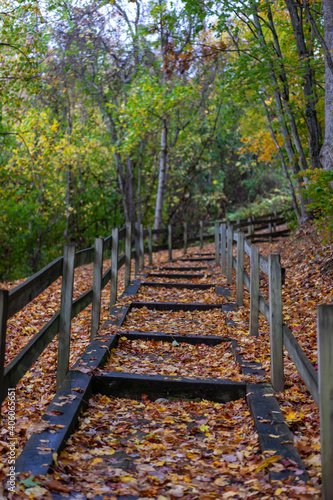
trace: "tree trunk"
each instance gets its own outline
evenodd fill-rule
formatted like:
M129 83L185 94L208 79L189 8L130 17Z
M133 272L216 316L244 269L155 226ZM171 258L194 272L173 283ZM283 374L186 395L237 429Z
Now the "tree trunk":
M316 98L313 72L309 60L309 56L304 37L302 14L302 6L300 14L298 11L298 5L292 0L285 0L286 5L290 16L300 62L304 67L303 78L303 90L305 101L307 126L309 133L309 149L312 168L320 168L319 153L320 149L321 135L317 118L316 106L317 98Z
M161 146L160 163L158 184L156 204L154 225L155 229L159 229L161 225L162 221L163 211L163 207L165 191L166 183L167 161L167 131L168 133L166 118L163 121L163 126L161 134Z
M325 139L320 154L321 163L325 170L333 170L333 74L326 59L325 61ZM329 51L333 51L333 5L332 0L323 0L324 26L325 33L324 38ZM333 180L331 184L333 188Z

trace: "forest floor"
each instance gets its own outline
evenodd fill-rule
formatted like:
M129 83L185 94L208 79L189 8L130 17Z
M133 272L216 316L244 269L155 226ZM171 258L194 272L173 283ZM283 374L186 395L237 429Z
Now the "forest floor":
M55 491L67 497L74 491L81 498L92 498L97 494L106 499L116 499L118 495L132 495L136 498L155 498L162 500L177 498L191 499L218 498L320 498L320 442L318 409L298 374L289 356L285 351L285 392L276 395L310 479L308 483L293 484L288 480L271 482L268 473L291 465L281 463L273 454L267 456L260 452L257 435L245 399L222 404L208 401L197 402L160 400L153 402L144 397L139 401L94 396L66 448L58 458L52 475L40 478L25 476L18 478L19 491L12 496L0 490L4 498L36 498L51 499ZM284 319L313 364L317 364L316 309L319 304L332 302L333 255L331 246L322 242L313 227L309 226L274 244L260 244L261 254L280 253L282 266L286 267L286 280L283 290L283 307ZM244 380L228 346L211 346L122 339L104 369L144 374L219 379ZM154 311L144 308L132 310L121 327L101 329L99 335L124 332L129 330L162 331L172 335L184 331L191 334L226 336L236 340L245 360L260 362L266 374L245 378L247 382L265 382L270 378L269 329L266 320L260 319L260 334L258 338L250 337L248 332L249 310L249 295L244 292L244 307L225 313L237 326L225 325L217 311L170 312ZM17 456L21 451L32 433L43 429L42 417L55 393L57 344L55 339L18 385L16 393ZM9 363L59 308L61 279L57 281L22 311L9 320L7 358ZM160 289L141 287L134 300L215 303L222 299L211 290ZM72 321L71 366L89 345L90 307ZM85 266L75 271L75 298L89 288L92 282L92 266ZM190 281L226 286L226 280L213 264L204 277ZM113 466L112 455L121 452L131 457L127 471ZM0 452L4 458L9 451L9 430L3 425L0 438ZM108 287L103 291L101 324L108 319ZM154 271L167 265L167 251L154 256ZM261 293L268 295L267 278L262 274L260 281ZM4 479L9 469L4 459L0 465L0 479ZM118 287L119 297L124 288L124 277L121 269ZM102 448L92 446L92 429L98 430L93 439L102 443ZM230 286L231 297L225 300L235 303L235 286ZM2 408L4 425L8 409L6 400ZM205 245L202 252L213 252L213 245ZM128 303L128 298L117 301L120 306ZM182 251L174 251L174 257L182 257ZM1 285L7 288L16 287L17 283ZM189 253L199 252L198 248L191 247ZM144 279L163 281L164 277Z

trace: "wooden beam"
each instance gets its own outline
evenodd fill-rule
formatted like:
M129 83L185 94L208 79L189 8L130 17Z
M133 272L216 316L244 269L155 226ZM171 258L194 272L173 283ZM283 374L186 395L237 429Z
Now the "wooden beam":
M124 284L125 288L129 283L131 279L131 262L132 240L132 226L131 222L127 222L126 225L125 247L125 280Z
M63 260L63 272L61 296L61 300L59 330L58 347L57 370L57 382L56 380L57 390L61 385L69 369L70 343L71 330L72 308L73 286L74 278L75 256L75 245L71 244L69 245L65 245Z
M249 332L251 336L259 336L259 268L259 247L254 245L251 246L250 269L250 319Z
M95 253L94 257L93 278L93 294L92 301L91 322L91 326L90 339L93 340L99 328L100 322L101 298L102 285L103 263L103 245L104 241L103 238L95 238Z
M318 305L317 310L318 352L319 397L320 423L321 447L322 479L322 494L323 500L331 500L333 489L333 304L328 305Z
M282 284L281 273L280 256L276 254L269 254L269 298L270 312L269 316L270 330L270 341L271 363L271 379L273 388L278 392L284 391L284 379L283 356L283 330L282 307Z
M238 307L243 306L244 280L244 233L240 231L238 232L237 251L237 257L236 280L236 302Z
M110 295L110 308L116 303L117 299L118 272L118 249L119 245L118 236L118 228L112 228L112 237L111 260L111 272Z

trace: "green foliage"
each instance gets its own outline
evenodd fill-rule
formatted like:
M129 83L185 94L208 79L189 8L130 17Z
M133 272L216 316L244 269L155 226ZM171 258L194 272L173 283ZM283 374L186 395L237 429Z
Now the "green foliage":
M228 219L232 221L235 221L240 218L241 219L247 218L253 215L262 215L276 211L278 212L283 210L291 205L291 200L289 192L285 189L281 191L279 189L275 189L268 197L257 196L253 203L246 203L240 208L236 211L229 214Z
M332 237L333 229L333 170L326 171L322 169L317 169L313 171L311 170L307 170L308 181L303 190L304 195L309 199L309 203L306 209L314 215L316 225L321 231L327 240Z

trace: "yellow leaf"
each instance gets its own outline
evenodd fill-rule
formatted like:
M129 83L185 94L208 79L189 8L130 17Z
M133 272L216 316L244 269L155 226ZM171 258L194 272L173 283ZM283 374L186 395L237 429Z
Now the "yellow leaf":
M273 455L273 456L268 458L259 465L255 470L255 472L258 472L269 466L271 464L280 460L282 456L278 455Z
M96 458L92 460L91 463L93 465L97 464L98 463L103 462L103 459L99 458Z

